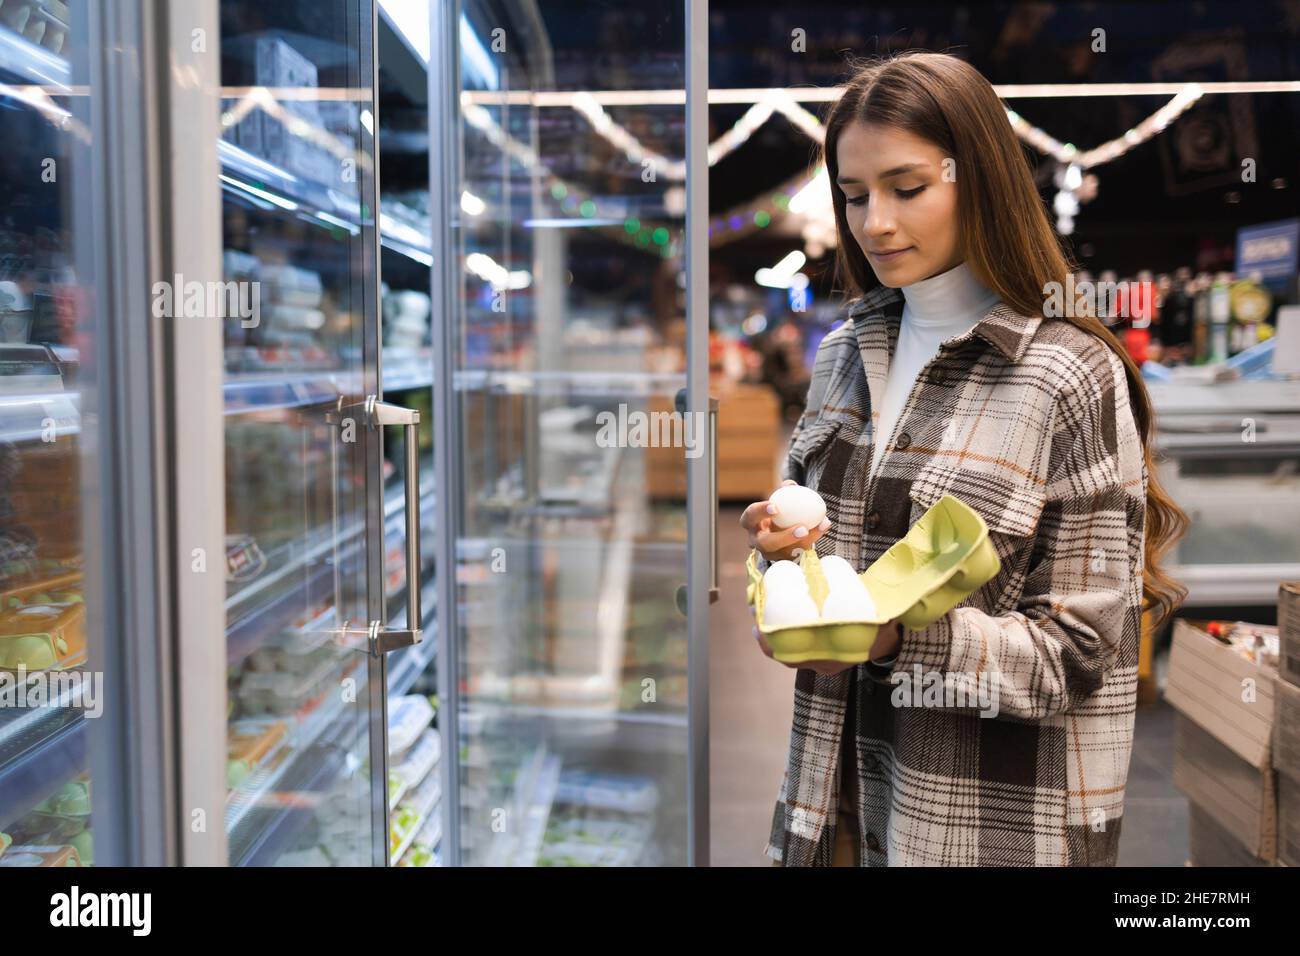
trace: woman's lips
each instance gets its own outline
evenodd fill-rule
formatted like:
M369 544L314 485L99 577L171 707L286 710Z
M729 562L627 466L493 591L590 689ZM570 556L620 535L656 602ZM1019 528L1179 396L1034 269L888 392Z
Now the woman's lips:
M869 255L874 259L881 262L889 262L894 260L911 249L910 246L905 248L885 253L877 252L869 252Z

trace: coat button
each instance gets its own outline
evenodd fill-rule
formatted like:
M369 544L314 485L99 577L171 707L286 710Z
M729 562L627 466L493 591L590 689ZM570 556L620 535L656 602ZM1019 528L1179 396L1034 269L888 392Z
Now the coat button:
M902 450L906 450L910 445L911 440L909 434L905 432L899 434L895 444L897 449Z
M868 530L874 531L879 526L881 519L878 511L871 511L866 517L866 526Z
M874 852L881 852L881 846L879 841L874 833L868 833L866 839L866 844L869 849Z
M879 771L880 767L879 761L877 759L874 755L868 755L864 761L864 769L868 772L874 773Z
M946 371L942 368L936 368L932 373L932 381L937 384L942 384L946 381L947 375Z

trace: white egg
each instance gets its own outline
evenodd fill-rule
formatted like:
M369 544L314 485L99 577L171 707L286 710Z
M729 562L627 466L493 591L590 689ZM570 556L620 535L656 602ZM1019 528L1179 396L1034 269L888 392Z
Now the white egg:
M788 589L777 589L765 595L764 612L764 627L775 628L815 624L818 617L818 610L816 604L807 592Z
M786 560L780 560L772 563L764 574L763 579L766 593L778 588L800 588L807 592L807 580L801 566L792 561Z
M830 555L820 558L822 568L828 580L837 576L843 576L856 579L857 573L848 561L836 555Z
M779 509L772 519L774 526L784 529L802 525L811 532L826 517L826 505L820 495L812 489L796 485L786 485L773 492L768 500Z
M860 591L847 587L836 590L832 590L823 605L821 617L827 620L840 620L869 621L874 619L876 615L875 603L864 586Z

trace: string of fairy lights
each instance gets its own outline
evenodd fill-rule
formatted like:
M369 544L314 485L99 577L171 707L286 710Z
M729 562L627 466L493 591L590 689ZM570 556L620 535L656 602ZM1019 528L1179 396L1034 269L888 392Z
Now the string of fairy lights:
M1024 141L1059 164L1055 179L1058 190L1053 203L1058 229L1064 234L1072 233L1081 198L1085 201L1096 194L1097 181L1088 171L1119 158L1159 134L1196 103L1206 92L1200 84L1184 84L1165 105L1118 137L1087 150L1056 139L1012 109L1005 110L1013 130ZM710 219L708 231L710 246L722 245L766 228L781 217L798 214L806 218L801 231L810 255L818 256L835 242L829 183L824 166L819 164L751 200ZM509 135L482 104L468 100L462 103L465 119L522 164L539 172L549 195L569 214L575 214L612 233L619 233L622 240L669 257L680 249L682 228L645 223L620 211L621 230L602 216L602 201L552 173L533 148ZM711 167L738 149L777 114L818 144L825 142L825 125L786 89L760 90L751 105L729 129L708 145L708 163ZM634 164L651 171L654 179L677 184L686 181L686 160L670 157L646 145L631 130L616 121L595 95L580 91L550 105L566 105L585 118L591 129Z

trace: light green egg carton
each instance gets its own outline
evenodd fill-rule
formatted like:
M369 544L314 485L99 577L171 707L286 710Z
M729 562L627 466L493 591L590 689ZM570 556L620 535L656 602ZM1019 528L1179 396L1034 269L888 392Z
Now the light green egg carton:
M946 494L924 513L904 537L859 575L876 606L874 619L828 621L822 618L803 624L769 629L763 624L764 594L763 574L757 569L758 551L752 550L747 561L748 575L747 600L754 608L759 627L777 660L790 664L823 659L856 664L867 660L880 625L896 618L909 628L918 629L935 622L998 573L1000 564L981 516L958 499ZM810 548L796 560L805 575L813 601L820 610L830 591L818 554Z

